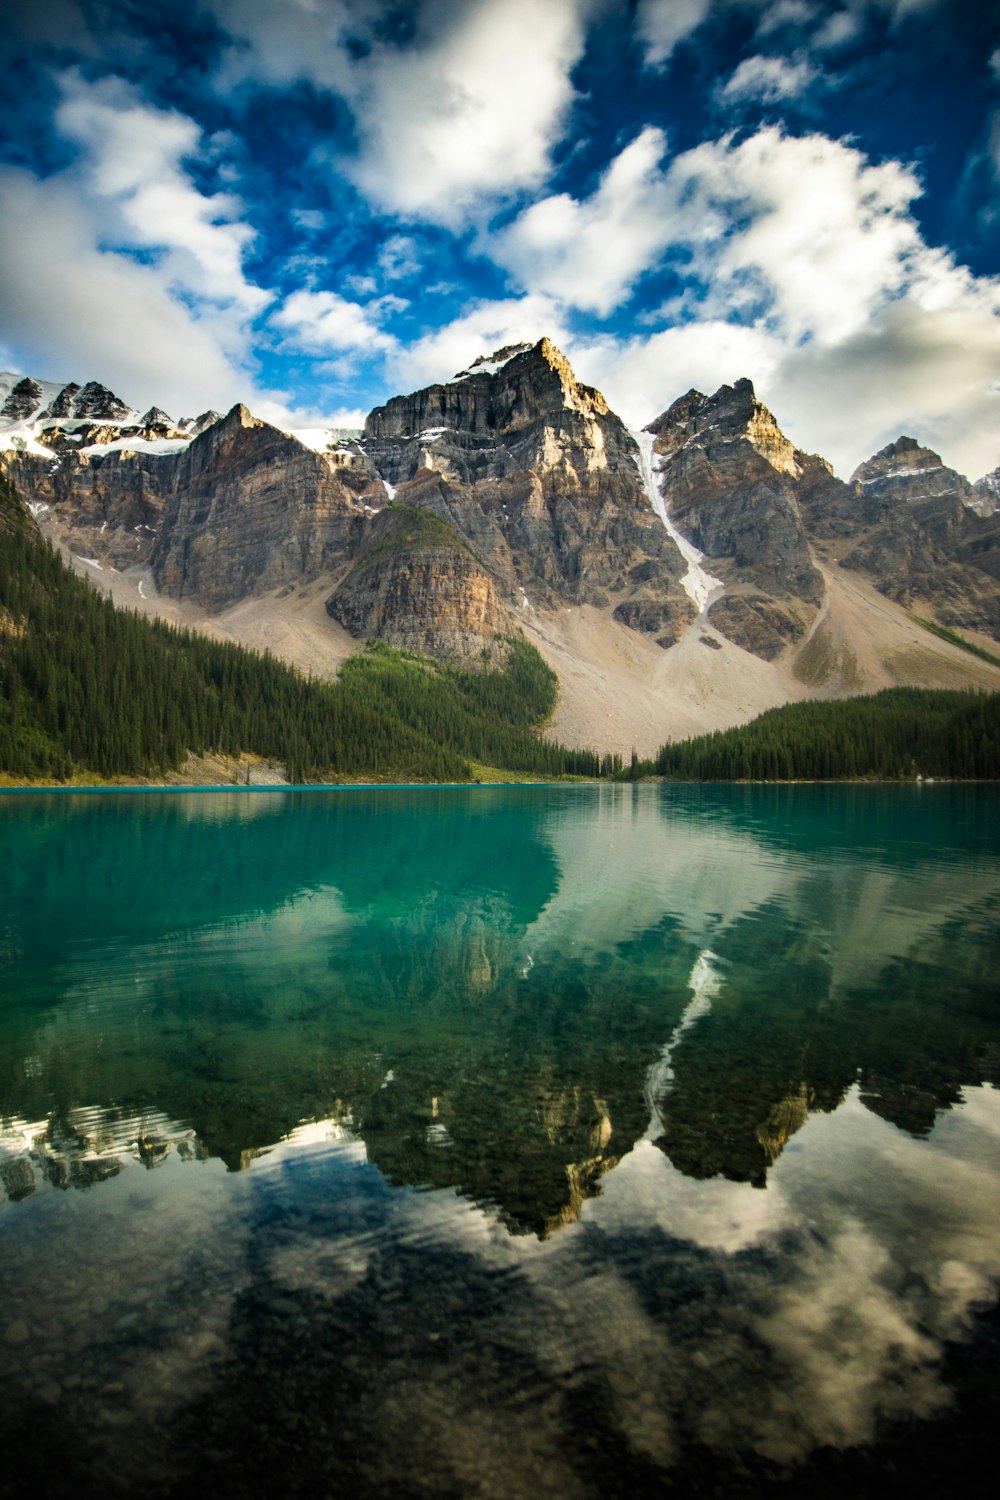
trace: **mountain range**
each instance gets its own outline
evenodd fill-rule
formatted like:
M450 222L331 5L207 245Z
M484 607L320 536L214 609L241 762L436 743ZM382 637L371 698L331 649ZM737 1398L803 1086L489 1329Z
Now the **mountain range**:
M42 529L92 582L131 607L261 648L325 677L368 638L471 665L503 655L505 641L522 632L560 676L560 698L551 729L563 742L649 755L665 741L747 720L765 708L805 697L840 697L894 685L1000 688L1000 665L989 659L1000 630L1000 469L972 484L912 437L902 436L840 481L824 459L798 451L744 378L709 395L688 390L638 433L629 431L597 390L578 382L564 356L544 338L481 357L451 380L393 399L370 413L362 431L281 431L241 407L174 420L156 406L141 414L97 382L62 386L17 375L0 376L0 464Z

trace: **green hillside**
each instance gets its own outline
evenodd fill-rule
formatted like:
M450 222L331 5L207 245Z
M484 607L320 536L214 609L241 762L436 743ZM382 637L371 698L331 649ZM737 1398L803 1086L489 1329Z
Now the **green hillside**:
M546 776L599 773L600 763L591 753L568 751L537 738L532 729L549 715L555 700L556 678L531 646L514 641L504 668L480 673L464 672L379 646L349 661L337 682L310 681L274 658L155 622L117 608L72 572L38 535L12 487L0 477L0 773L19 778L62 781L88 771L104 778L152 775L181 766L188 752L250 753L285 762L291 782L371 777L388 780L472 780L470 761Z
M808 701L770 710L744 726L663 746L653 762L638 762L633 768L632 775L655 774L678 780L768 780L944 777L982 779L1000 778L1000 695L897 687L865 697L831 701Z

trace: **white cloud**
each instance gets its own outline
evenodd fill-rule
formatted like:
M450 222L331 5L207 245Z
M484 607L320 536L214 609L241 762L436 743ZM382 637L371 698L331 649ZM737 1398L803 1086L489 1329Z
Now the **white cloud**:
M765 10L758 25L757 34L763 36L786 27L803 28L816 19L817 13L816 5L805 0L775 0L775 3L769 4Z
M762 330L715 319L661 330L655 333L620 339L609 336L600 339L571 341L565 350L579 378L598 387L630 428L642 427L691 387L709 392L746 374L766 387L784 352L779 340Z
M755 55L742 61L728 80L717 92L722 101L773 103L781 100L799 97L813 84L817 76L816 70L803 56L790 61L778 56Z
M640 0L637 16L637 32L644 48L644 59L648 67L657 67L668 61L678 43L697 29L705 19L713 0Z
M1000 47L991 56L989 60L989 66L995 77L1000 82Z
M408 10L413 29L404 44L388 40L374 26L389 6L330 0L212 0L217 15L241 44L232 49L219 85L224 88L250 74L280 84L302 76L345 99L354 113L359 144L356 155L337 158L336 168L350 177L372 203L394 213L457 226L500 197L539 185L549 172L551 148L561 136L574 95L569 73L584 51L585 21L596 0L429 0ZM351 35L364 42L352 52L346 45Z
M731 138L704 143L661 167L648 155L624 223L635 226L636 255L628 270L645 269L670 248L690 255L694 284L663 313L679 325L643 336L567 341L566 349L582 378L598 385L631 425L647 421L691 385L708 390L748 374L799 446L825 454L842 474L904 431L920 437L972 478L994 467L999 459L1000 280L974 277L947 253L925 244L909 208L921 189L913 172L896 161L873 165L856 148L819 136L792 138L770 127L738 144ZM607 193L612 170L590 200L550 199L522 217L498 253L535 297L547 295L553 307L606 307L618 288L612 248L620 199ZM609 220L608 239L601 240L601 220ZM655 226L643 240L642 225Z
M258 397L253 404L253 414L286 432L315 433L320 435L330 428L363 429L368 410L357 407L341 407L333 409L325 407L305 407L288 405L290 397L285 392L286 400L280 400L273 397Z
M83 180L89 193L104 206L106 241L161 252L167 280L191 296L237 305L250 316L269 302L269 294L245 279L241 259L254 234L239 218L241 204L227 194L204 195L197 190L181 163L199 151L201 133L194 121L177 113L155 109L141 102L132 87L113 77L92 85L73 72L62 77L63 99L56 113L56 128L83 148L85 168Z
M227 405L245 396L253 381L245 369L250 350L244 320L235 310L207 306L199 316L170 295L162 269L99 249L102 216L65 175L41 182L24 170L9 167L0 170L0 194L4 207L0 238L0 296L4 328L18 367L43 378L105 382L136 407L158 403L175 416Z
M528 208L488 246L491 254L533 292L549 295L573 306L606 315L628 296L635 282L679 233L677 195L672 181L659 165L668 144L661 130L649 126L613 160L593 195L583 202L564 193L543 199Z
M234 40L223 65L220 86L228 90L250 76L277 85L287 85L303 77L323 88L341 89L347 85L352 63L343 43L350 34L365 34L371 21L382 7L377 0L205 0Z
M687 183L685 239L696 251L700 274L712 286L707 305L710 312L759 304L787 337L836 344L865 325L877 307L907 286L914 259L925 249L908 207L921 190L914 173L896 161L872 166L858 150L823 136L789 137L776 128L764 128L738 145L730 138L702 144L678 159L670 169ZM718 233L720 214L726 229Z
M561 135L574 96L569 74L583 50L585 0L550 0L542 7L533 0L467 0L463 3L427 5L423 32L411 48L375 50L354 78L352 102L362 135L360 155L341 164L371 201L393 211L457 226L484 204L515 191L537 186L548 173L551 149Z
M698 278L712 287L689 299L685 314L712 317L739 312L745 319L762 305L789 337L837 341L867 321L876 302L904 286L908 258L921 248L920 237L907 208L921 188L911 171L894 162L872 167L859 151L822 136L792 138L771 127L736 145L731 137L704 143L661 166L666 143L661 131L649 127L614 160L591 198L580 201L563 194L538 201L493 240L489 252L518 278L526 291L548 295L570 306L606 314L627 299L638 277L656 264L670 246L690 255Z
M420 247L416 240L411 237L402 235L392 235L381 246L377 257L379 266L384 276L390 280L402 279L415 275L422 267Z
M334 292L301 290L290 295L270 319L271 325L291 335L297 347L308 352L319 353L349 350L370 352L391 350L397 342L371 319L369 307L344 299Z
M326 216L321 210L294 208L291 213L291 218L297 226L310 231L318 231L326 227Z
M863 18L857 10L844 9L832 12L810 41L815 50L833 50L854 40L863 31Z

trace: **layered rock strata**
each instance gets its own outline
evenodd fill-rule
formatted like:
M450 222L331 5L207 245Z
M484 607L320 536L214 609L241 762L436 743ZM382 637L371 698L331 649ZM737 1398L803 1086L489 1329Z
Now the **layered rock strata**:
M805 504L811 531L816 540L833 544L833 554L842 567L865 573L882 593L905 607L934 612L944 624L996 633L1000 628L1000 529L995 515L977 515L975 490L963 476L944 465L937 454L904 435L857 467L848 485L830 485L806 496Z
M368 532L360 555L327 603L328 612L357 637L375 637L393 645L441 658L459 658L477 664L488 656L495 665L498 658L490 648L496 640L517 633L517 621L501 599L490 571L447 523L427 509L392 504L376 517Z
M213 612L249 595L307 581L342 567L356 552L364 534L366 517L385 497L383 487L363 472L340 466L237 406L222 420L212 425L171 461L167 472L161 523L150 559L158 588L178 599L191 598Z

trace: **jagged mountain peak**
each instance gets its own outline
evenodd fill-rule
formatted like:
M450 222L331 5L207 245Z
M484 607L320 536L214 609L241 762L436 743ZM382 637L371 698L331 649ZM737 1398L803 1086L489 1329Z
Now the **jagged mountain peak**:
M547 337L532 344L507 345L490 355L480 355L469 368L446 382L439 382L391 400L368 414L364 431L364 440L413 439L431 442L448 432L461 431L476 434L507 432L544 417L572 411L589 418L613 418L603 394L577 380L568 360Z
M902 435L860 465L852 474L850 482L880 497L896 496L909 502L954 495L966 504L974 500L974 491L966 478L944 464L940 456L910 436Z
M153 405L139 419L142 427L157 426L173 426L172 419L163 409Z
M223 419L223 414L215 409L208 409L195 418L183 417L178 421L177 426L180 430L194 437L199 435L209 427Z
M800 455L782 431L770 410L757 399L753 382L742 376L731 385L723 384L711 397L692 388L645 428L656 436L656 452L666 461L685 448L746 441L776 470L797 476L801 471Z
M456 373L452 379L456 381L465 379L473 375L494 374L515 356L530 351L533 346L525 342L505 346L491 354L481 354L465 369Z
M41 381L33 377L8 373L0 377L0 392L7 392L0 411L0 424L5 430L68 421L85 421L120 425L138 420L138 412L100 382L90 381L82 386L74 382L64 383Z

